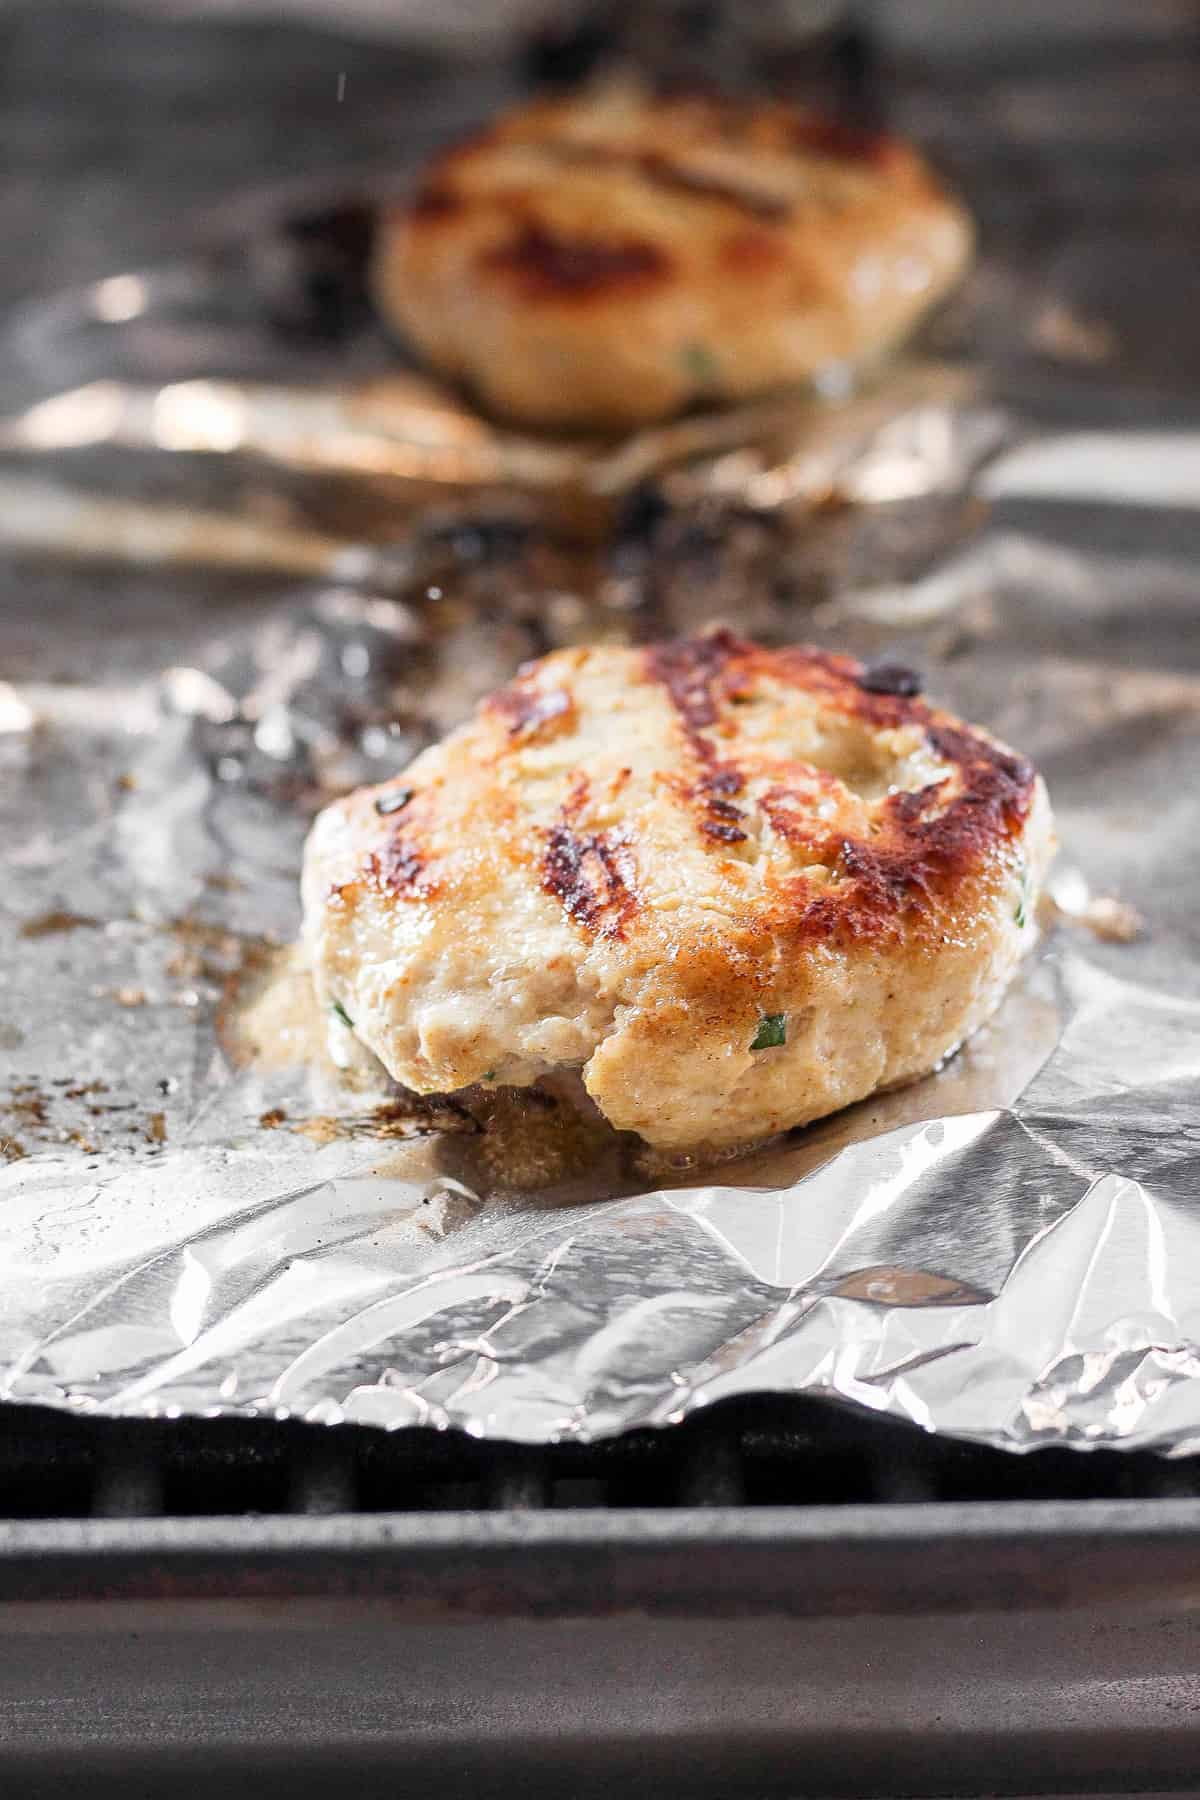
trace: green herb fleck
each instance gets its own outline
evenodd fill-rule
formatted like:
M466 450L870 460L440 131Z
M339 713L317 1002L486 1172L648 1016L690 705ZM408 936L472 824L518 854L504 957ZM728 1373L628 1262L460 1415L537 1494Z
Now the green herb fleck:
M483 1082L491 1082L495 1080L496 1070L493 1068L485 1072L482 1078Z
M720 370L716 356L704 345L696 341L684 345L680 353L681 361L687 375L695 385L706 388L715 386L719 380Z
M1029 902L1028 871L1022 864L1020 875L1020 890L1014 914L1015 921L1019 929L1024 929L1028 921L1029 911Z
M750 1047L753 1051L782 1046L786 1043L786 1014L769 1014L760 1018L759 1025Z
M331 1003L332 1010L339 1020L349 1029L353 1029L353 1022L343 1006L339 1001L335 1000Z

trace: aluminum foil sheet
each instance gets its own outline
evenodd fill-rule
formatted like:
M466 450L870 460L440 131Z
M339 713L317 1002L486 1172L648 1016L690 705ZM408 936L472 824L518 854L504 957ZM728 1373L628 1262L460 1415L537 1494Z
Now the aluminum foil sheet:
M816 395L629 445L540 445L492 431L447 397L397 374L362 321L301 354L261 292L295 238L240 239L206 263L112 281L18 320L0 349L0 536L5 544L0 780L6 872L0 908L0 1390L5 1398L113 1414L265 1413L541 1441L668 1423L734 1392L804 1390L1017 1451L1048 1443L1200 1448L1200 367L1164 385L1154 324L1164 303L1182 342L1188 282L1129 301L1110 216L1030 273L1002 228L965 300L917 355L854 389L842 370ZM573 1115L562 1093L414 1100L368 1074L348 1079L322 1057L296 955L298 855L313 812L335 793L394 772L531 654L596 635L643 640L720 618L774 641L807 640L917 665L935 696L1033 755L1052 789L1063 844L1038 950L994 1023L937 1075L716 1168L670 1162Z

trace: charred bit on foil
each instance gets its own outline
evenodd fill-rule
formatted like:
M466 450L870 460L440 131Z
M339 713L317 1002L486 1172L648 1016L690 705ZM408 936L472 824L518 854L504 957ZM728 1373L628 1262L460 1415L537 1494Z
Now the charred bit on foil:
M449 1096L400 1096L393 1100L382 1102L366 1114L316 1115L292 1121L279 1109L276 1124L319 1145L346 1139L402 1140L444 1133L476 1135L482 1128L466 1109Z
M67 910L55 908L23 921L18 929L19 936L28 939L67 933L83 929L99 929L103 923L99 919Z

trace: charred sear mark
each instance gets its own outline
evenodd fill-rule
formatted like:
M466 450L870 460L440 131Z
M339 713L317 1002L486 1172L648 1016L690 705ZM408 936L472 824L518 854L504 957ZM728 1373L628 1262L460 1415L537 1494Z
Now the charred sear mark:
M871 843L843 841L839 861L841 873L856 882L859 907L876 914L893 913L915 902L926 902L977 866L992 844L1019 833L1028 812L1035 779L1031 764L955 727L931 726L928 735L941 757L959 767L962 787L948 807L926 818L946 783L934 783L915 793L890 795L886 811L893 828Z
M530 222L517 237L488 251L483 258L485 267L514 276L529 298L587 298L616 289L638 288L664 279L670 268L669 257L653 244L633 237L620 240L564 236Z
M888 796L887 809L901 826L906 828L915 825L934 804L946 782L938 781L916 791L902 791Z
M633 858L626 843L609 833L581 834L565 821L550 829L542 862L543 889L557 897L570 917L583 927L609 938L622 938L626 924L637 910L638 902L633 886Z
M746 648L732 632L721 630L701 638L674 640L647 651L647 668L651 677L665 686L703 770L691 791L703 812L698 825L704 837L727 844L744 842L748 834L740 827L746 815L728 797L743 790L744 778L735 765L716 762L714 750L701 733L719 720L719 703L713 687L732 659L740 655Z
M507 720L510 737L526 739L551 735L549 727L564 725L574 712L574 702L570 693L563 689L546 690L518 683L500 692L490 702L492 709Z
M788 844L804 850L816 861L822 862L835 857L840 838L832 836L829 822L821 817L819 809L821 802L835 792L838 784L831 779L828 786L807 787L799 791L787 785L775 785L761 794L759 802L775 834Z
M797 804L799 797L786 787L776 786L765 791L760 798L760 803L774 833L788 843L810 845L815 837L810 809L806 803Z
M464 209L464 201L461 194L446 185L430 184L421 188L411 203L410 216L420 223L436 223L456 216Z
M878 165L888 160L894 141L886 133L864 129L836 120L816 116L794 120L790 130L791 141L797 150L847 161L855 161Z
M706 771L695 785L694 794L705 812L700 829L706 836L719 842L734 843L746 841L747 834L740 826L746 814L727 797L741 791L744 786L744 779L740 771L732 764L718 764Z
M645 153L638 160L638 167L645 178L653 184L674 191L727 204L760 220L778 222L787 220L791 210L784 200L748 186L683 166L660 154Z
M962 854L995 835L998 826L1011 836L1019 832L1028 814L1037 775L1029 760L1005 750L970 731L952 724L932 723L927 726L927 738L939 756L961 770L962 788L958 798L940 819L921 829L937 835L939 844L947 854Z
M724 797L741 792L745 785L744 775L734 764L717 764L703 778L702 785L709 794Z
M838 865L842 877L854 879L858 889L857 905L870 911L893 913L917 898L926 899L931 896L930 880L934 871L929 861L904 848L894 850L880 849L857 839L842 840Z
M665 189L727 204L757 219L774 222L786 220L791 212L787 202L760 189L681 164L662 152L645 151L613 145L581 142L564 138L540 145L540 149L555 160L572 166L598 168L618 168L639 176L652 185Z
M1018 834L1027 816L1035 779L1031 764L955 726L931 725L927 733L938 754L960 769L961 789L944 811L926 818L946 783L932 783L918 792L890 795L886 811L893 828L874 841L843 840L837 867L843 879L854 881L856 896L846 912L851 927L929 902L980 864L980 860L997 840Z
M647 674L665 687L675 708L688 730L693 735L717 723L718 707L712 686L731 660L748 648L729 630L720 630L703 637L673 640L651 647L646 654ZM708 746L700 744L699 753L709 757Z
M732 843L744 842L747 835L737 824L709 816L702 820L700 829L708 837L721 842Z
M720 842L740 842L745 814L730 801L744 784L735 766L718 762L715 745L703 734L721 721L723 707L739 699L739 682L765 670L869 731L917 726L938 758L956 771L950 799L943 779L915 793L892 794L882 812L879 835L867 841L844 840L816 818L811 797L776 787L763 794L759 803L779 835L838 869L840 892L826 913L814 901L805 912L805 931L869 932L910 905L927 900L978 868L997 840L1018 835L1028 814L1036 778L1032 765L967 727L939 716L912 692L912 672L891 668L877 687L854 659L800 646L767 653L724 630L708 636L665 643L645 651L645 672L666 687L700 768L689 793L701 808L700 830Z
M892 728L910 719L925 720L925 710L915 710L893 694L874 693L862 685L863 666L851 657L806 646L789 646L767 654L770 672L779 681L788 683L819 702L823 701L871 726ZM748 646L748 655L761 666L763 654Z
M397 830L382 849L371 853L365 861L365 874L374 884L399 898L410 899L427 897L432 890L426 872L426 863L417 846L405 837L403 830Z

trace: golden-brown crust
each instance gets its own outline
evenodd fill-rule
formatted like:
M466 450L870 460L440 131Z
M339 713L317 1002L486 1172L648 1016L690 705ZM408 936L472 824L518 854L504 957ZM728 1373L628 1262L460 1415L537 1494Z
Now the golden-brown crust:
M527 1083L549 1067L576 1066L607 1117L658 1142L734 1141L793 1124L931 1067L988 1015L1032 933L1032 903L1053 842L1044 788L1026 760L921 699L906 676L812 648L765 649L725 631L637 650L610 646L564 650L526 668L469 723L420 757L398 781L353 795L324 814L307 857L306 906L319 981L398 1078L425 1091L448 1091L499 1069L496 1080ZM758 1024L775 1013L790 1020L786 1054L756 1048Z
M743 395L810 374L822 363L867 354L897 336L956 277L969 251L965 217L911 146L883 133L865 133L778 104L740 104L697 94L656 98L613 89L527 105L444 153L430 166L413 202L384 215L378 241L374 286L381 308L436 363L471 382L494 408L548 423L616 423L668 413L698 395Z
M1029 813L1037 778L1032 764L911 695L878 693L863 685L866 667L852 658L803 647L769 651L723 630L652 647L643 654L646 674L666 687L701 771L689 792L700 835L730 843L745 841L744 811L728 798L744 790L755 766L717 753L721 738L738 730L737 712L762 676L780 680L871 732L917 730L952 774L917 791L889 793L867 836L825 830L811 807L811 770L806 767L798 789L778 781L760 797L775 830L814 865L832 870L837 878L836 899L825 892L795 914L795 891L787 895L769 928L808 941L824 936L848 936L860 942L875 931L888 931L897 914L928 908L976 873L994 849L1019 833ZM953 780L954 795L944 807L937 802Z
M796 855L797 866L831 871L834 887L815 893L804 876L779 887L769 909L756 899L758 923L798 944L824 938L862 942L874 934L890 935L901 914L911 930L917 915L954 902L995 851L1018 834L1028 816L1037 778L1031 763L912 695L878 693L863 685L867 670L855 659L801 646L771 651L721 630L655 645L640 653L641 676L666 690L686 746L687 772L666 774L675 797L693 816L697 838L717 855L748 841L745 789L768 770L775 778L755 802ZM763 679L787 685L829 715L840 716L867 734L917 732L948 773L919 790L890 792L872 811L868 830L853 832L837 821L827 828L813 802L813 784L831 793L841 785L836 776L800 761L790 782L786 766L738 747L739 714ZM506 829L503 786L492 789L485 853L539 868L543 891L555 895L581 932L623 937L638 910L636 833L589 828L590 785L581 773L554 819L531 836ZM417 794L380 834L360 867L366 881L400 900L428 900L439 892L435 796ZM544 685L535 666L485 703L484 714L503 722L505 738L486 758L496 780L509 753L571 727L577 704L567 685Z

